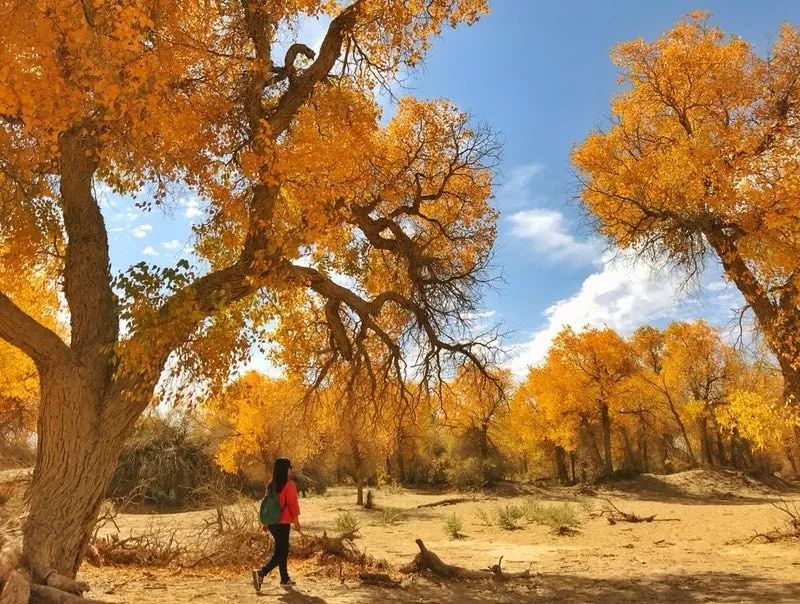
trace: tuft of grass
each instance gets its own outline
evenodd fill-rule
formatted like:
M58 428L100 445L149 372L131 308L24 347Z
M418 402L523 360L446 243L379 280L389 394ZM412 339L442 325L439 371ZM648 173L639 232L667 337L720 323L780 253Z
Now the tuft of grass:
M461 531L463 527L463 524L460 518L454 513L451 515L446 517L443 524L444 532L452 539L459 539L463 537Z
M402 520L402 510L397 508L387 507L386 508L382 508L380 516L376 519L375 524L382 527L392 526L398 523Z
M496 510L496 522L499 527L505 530L516 530L521 528L520 522L524 516L524 512L519 506L513 505L507 505L503 507L498 507Z
M534 499L530 499L525 502L522 509L526 522L552 527L551 528L567 527L572 528L580 526L580 522L576 508L568 503L554 504L545 503Z
M478 519L482 525L487 526L492 526L492 521L489 515L483 508L479 508L475 514Z
M349 512L343 512L336 517L334 527L335 525L335 530L343 535L352 535L358 532L360 528L360 524L354 515Z

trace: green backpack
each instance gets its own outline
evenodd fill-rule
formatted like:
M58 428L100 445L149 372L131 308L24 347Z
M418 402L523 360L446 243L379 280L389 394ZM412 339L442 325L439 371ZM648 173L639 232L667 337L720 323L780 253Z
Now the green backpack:
M270 492L262 499L259 512L259 518L262 525L267 525L279 523L282 510L287 506L280 506L279 501L279 494L274 492Z

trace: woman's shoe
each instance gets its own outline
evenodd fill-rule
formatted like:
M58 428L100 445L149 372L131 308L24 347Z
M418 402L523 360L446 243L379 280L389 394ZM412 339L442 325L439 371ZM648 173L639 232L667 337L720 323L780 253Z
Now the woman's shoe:
M263 582L263 577L259 570L253 570L252 575L253 585L257 593L260 593Z
M280 585L283 586L293 586L296 584L295 581L290 578L291 579L289 579L285 581L280 581Z

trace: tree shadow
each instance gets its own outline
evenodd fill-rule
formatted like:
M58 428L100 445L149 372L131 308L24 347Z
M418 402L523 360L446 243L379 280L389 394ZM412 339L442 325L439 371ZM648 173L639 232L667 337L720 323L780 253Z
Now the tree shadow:
M489 581L457 582L439 582L420 580L405 589L397 590L370 590L353 601L364 602L439 602L443 604L475 604L489 602L513 603L520 602L556 602L609 604L623 602L671 603L676 602L800 602L800 584L773 580L765 577L723 572L666 574L627 578L601 579L583 576L551 573L536 575L529 581L511 582L499 585Z

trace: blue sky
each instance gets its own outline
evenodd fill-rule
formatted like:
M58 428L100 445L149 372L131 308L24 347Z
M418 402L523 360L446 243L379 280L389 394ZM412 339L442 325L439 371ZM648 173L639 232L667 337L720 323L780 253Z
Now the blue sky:
M423 67L411 76L398 93L427 98L446 97L499 132L504 142L502 172L498 178L496 205L502 214L494 264L505 280L485 300L487 320L500 321L509 332L509 364L521 376L528 364L540 361L552 336L564 325L609 325L627 334L642 323L663 324L672 319L703 317L722 326L729 325L741 300L733 287L724 283L712 258L701 287L681 288L681 275L655 270L605 249L584 224L575 202L576 183L569 164L570 149L594 127L604 123L612 95L617 91L616 72L607 53L615 43L638 37L653 39L671 27L682 15L699 8L712 12L711 22L750 41L763 55L776 36L781 22L800 24L800 3L796 0L659 1L607 0L493 0L491 14L474 26L446 32L435 44ZM140 259L168 265L191 250L189 224L202 218L202 209L193 198L179 199L170 215L159 209L144 215L101 191L109 224L114 268L118 269ZM322 24L310 24L300 33L301 41L318 45Z

